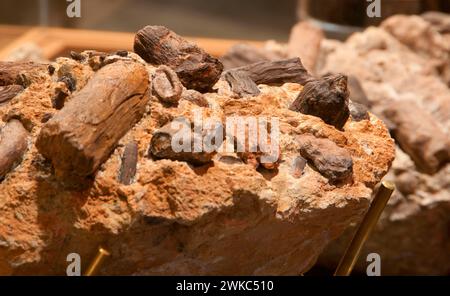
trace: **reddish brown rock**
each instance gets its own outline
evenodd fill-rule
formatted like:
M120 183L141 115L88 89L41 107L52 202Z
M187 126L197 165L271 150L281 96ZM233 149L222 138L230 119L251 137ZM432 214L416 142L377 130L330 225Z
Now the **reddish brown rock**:
M116 146L91 178L86 190L67 190L56 177L51 163L45 160L34 145L44 125L41 121L50 114L56 117L77 100L77 95L109 67L126 62L121 60L99 68L94 74L88 60L58 59L54 64L56 74L63 65L70 65L77 80L78 92L72 93L61 112L52 108L51 100L58 83L46 71L21 94L21 100L11 100L0 108L0 115L18 116L32 123L30 131L30 148L25 153L21 165L15 168L0 185L0 274L28 275L33 274L65 274L67 267L66 255L75 252L81 256L83 262L93 257L101 244L106 247L114 260L106 260L98 273L105 275L131 274L136 275L173 275L177 274L206 275L297 275L305 272L313 265L318 255L331 240L339 236L347 226L361 217L369 205L371 190L387 171L392 161L394 144L382 122L370 113L370 119L357 122L350 119L344 130L339 130L316 117L290 111L288 107L301 91L302 85L290 82L281 86L260 85L261 95L237 101L234 96L218 92L202 94L209 104L209 108L200 108L186 100L180 100L177 105L167 107L154 97L141 119L120 138ZM147 157L154 133L175 118L184 117L192 120L194 110L202 110L204 118L213 117L222 121L231 116L278 118L280 130L280 154L282 160L276 170L257 169L240 161L236 153L220 151L205 165L197 166L185 160L155 159ZM293 176L291 159L298 157L300 147L295 137L306 134L326 139L349 151L353 159L353 181L344 185L331 182L310 164L299 164L302 172ZM118 176L124 162L125 145L133 141L137 144L136 173L130 185L122 184ZM143 65L149 73L154 73L155 67L148 65L135 54L129 53L129 62ZM257 248L248 248L249 242L257 242ZM121 79L131 85L121 70ZM85 134L93 134L90 127ZM62 179L64 183L72 179Z

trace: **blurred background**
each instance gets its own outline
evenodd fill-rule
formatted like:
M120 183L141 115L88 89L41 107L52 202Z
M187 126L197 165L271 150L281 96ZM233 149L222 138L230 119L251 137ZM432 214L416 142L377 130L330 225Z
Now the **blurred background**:
M324 24L336 24L351 27L361 27L373 24L377 24L382 20L377 18L368 18L365 12L368 2L364 0L247 0L212 1L206 0L81 0L81 18L67 18L66 9L70 3L65 0L0 0L0 24L57 26L62 27L133 32L148 24L157 24L164 25L183 35L223 38L260 40L273 39L281 41L287 40L291 27L300 18L313 18L325 22ZM431 10L450 11L450 0L381 0L382 17L385 18L396 13L418 14L424 11ZM339 27L339 31L347 28ZM330 28L332 32L337 28Z
M67 18L66 9L69 3L64 0L0 0L0 23L8 24L61 26L66 27L103 30L134 32L146 25L151 24L164 25L183 35L222 38L255 39L265 40L270 38L279 39L287 39L290 28L296 21L295 9L297 5L296 0L233 0L223 1L199 0L81 0L81 18Z

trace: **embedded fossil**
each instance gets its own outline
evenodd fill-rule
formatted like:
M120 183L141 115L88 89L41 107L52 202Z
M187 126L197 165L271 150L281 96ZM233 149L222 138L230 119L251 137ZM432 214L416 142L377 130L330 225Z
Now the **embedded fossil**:
M147 27L136 36L136 52L104 53L87 51L57 60L31 73L24 71L29 83L20 94L0 105L0 117L8 124L24 125L22 131L28 145L8 163L0 188L0 274L65 274L67 253L76 252L83 258L91 257L101 243L110 251L112 260L105 262L99 274L273 274L299 274L309 269L325 246L363 213L370 201L371 190L387 171L392 161L394 144L382 122L369 112L369 120L347 120L340 130L326 123L321 118L290 110L289 107L304 89L303 78L306 73L298 59L276 61L239 69L257 85L258 94L236 98L227 81L220 78L222 65L202 50L163 27ZM212 141L215 149L208 151L175 151L172 142L171 123L179 118L185 118L190 140L211 140L210 131L224 132L209 125L211 118L225 126L228 118L239 119L229 133L244 131L244 142L236 135L223 134ZM229 136L243 147L253 131L249 126L253 123L265 122L256 140L274 134L279 138L268 146L276 150L274 163L263 162L265 151L227 151L220 140ZM307 134L316 141L330 145L344 157L345 166L320 166L319 158L326 162L334 157L326 154L314 155L296 139ZM54 108L52 102L56 89L64 83L70 92L60 110ZM69 90L71 81L57 82L62 76L74 78L76 89ZM202 114L201 131L196 131L196 114ZM13 140L9 136L0 139L0 143ZM258 252L249 242L258 242ZM3 79L12 85L16 79ZM182 86L173 81L179 78Z

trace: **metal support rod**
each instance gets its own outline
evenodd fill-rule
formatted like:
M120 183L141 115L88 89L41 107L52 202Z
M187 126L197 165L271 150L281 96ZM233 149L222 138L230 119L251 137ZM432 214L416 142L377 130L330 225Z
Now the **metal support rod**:
M106 257L110 256L110 253L105 249L101 247L99 247L98 251L96 256L87 269L84 274L86 276L93 276L97 274L102 264L106 258Z
M384 181L381 185L367 212L358 229L345 253L342 258L335 272L334 276L349 276L351 273L358 259L363 246L369 236L370 236L371 232L377 223L381 215L395 188L395 186L392 182Z

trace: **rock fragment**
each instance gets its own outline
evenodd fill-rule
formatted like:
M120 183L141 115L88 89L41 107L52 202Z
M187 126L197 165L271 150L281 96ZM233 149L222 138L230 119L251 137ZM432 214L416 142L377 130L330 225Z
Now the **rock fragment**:
M349 94L347 86L347 76L340 74L332 74L316 80L312 80L306 84L296 100L291 104L290 109L305 114L319 117L326 123L334 126L339 129L342 129L349 117Z
M265 61L229 70L232 71L239 71L246 74L249 78L257 84L277 85L281 85L285 83L298 83L302 85L311 80L311 76L304 67L300 59L298 58L292 58L288 59L284 59L273 61Z
M147 62L156 65L166 65L173 69L177 74L184 86L189 89L194 89L203 92L210 90L214 84L218 81L223 70L223 66L219 60L213 57L194 44L184 39L172 31L162 26L146 26L136 34L134 45L134 51Z
M21 160L27 148L28 144L28 140L29 134L23 126L21 122L17 120L13 119L8 122L0 131L0 180L4 178L9 171Z
M183 91L183 87L176 73L170 68L168 66L162 65L156 71L152 81L153 92L159 99L165 103L172 104L176 104L180 100Z
M432 174L436 173L440 168L450 161L450 139L435 121L432 116L420 108L415 102L403 100L393 102L387 105L384 109L383 114L394 126L393 133L401 148L412 158L418 169L425 173Z
M120 170L119 175L119 180L122 184L126 185L130 185L132 181L136 174L137 169L138 153L138 147L136 142L132 141L126 145L122 157L122 161Z
M6 86L0 86L0 104L10 101L12 99L24 90L24 88L20 85L10 85Z
M321 174L328 178L332 182L342 181L350 177L353 172L353 162L350 153L345 149L338 146L333 142L331 140L319 138L309 135L302 135L297 138L297 140L300 144L300 152L302 156L310 161Z
M71 51L70 53L70 57L75 60L79 62L82 62L85 58L85 56L84 56L78 52L74 51Z
M70 94L76 90L77 85L76 80L72 75L70 72L67 72L62 75L58 80L59 85L55 88L55 94L53 98L52 99L52 107L58 110L61 110L64 106L66 99Z
M14 84L18 84L24 86L22 87L27 87L27 85L23 85L26 80L29 80L28 76L33 76L34 74L47 69L48 65L31 62L0 62L0 86L5 86Z
M230 86L232 91L240 97L255 96L259 95L260 91L257 85L248 75L248 74L242 71L238 71L230 70L225 73L224 77Z
M303 66L299 58L293 58L291 59L285 59L274 61L265 61L229 70L224 73L224 77L231 87L232 91L241 97L258 95L260 91L257 86L258 84L277 85L281 85L289 82L303 84L313 79Z

